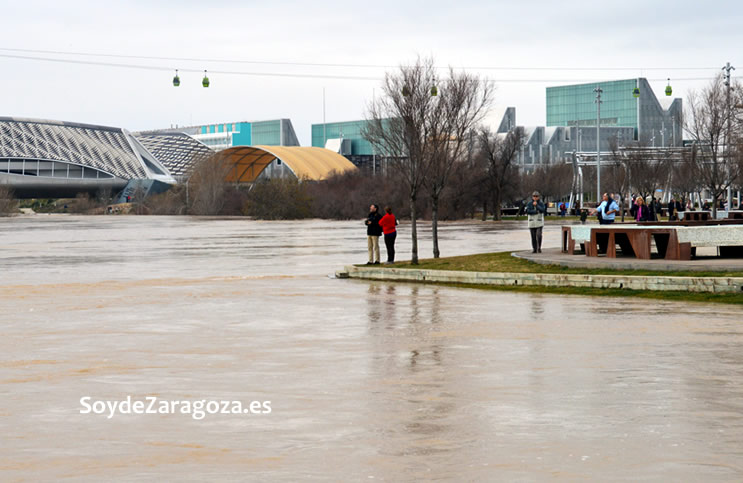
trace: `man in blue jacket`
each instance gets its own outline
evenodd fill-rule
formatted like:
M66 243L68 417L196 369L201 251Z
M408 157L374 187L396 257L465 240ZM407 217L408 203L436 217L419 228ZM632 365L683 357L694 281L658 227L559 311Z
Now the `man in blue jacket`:
M610 224L614 223L616 214L619 210L617 203L605 192L602 197L603 198L601 204L597 207L596 212L601 215L600 220L600 224Z

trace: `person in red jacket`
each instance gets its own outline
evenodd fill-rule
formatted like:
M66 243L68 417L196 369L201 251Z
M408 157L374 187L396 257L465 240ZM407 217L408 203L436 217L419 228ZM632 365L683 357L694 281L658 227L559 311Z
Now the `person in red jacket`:
M391 209L388 205L385 209L385 214L378 223L382 228L384 236L384 240L388 256L388 260L384 263L389 264L394 263L395 252L394 245L396 237L396 229L397 221L395 217L392 213Z

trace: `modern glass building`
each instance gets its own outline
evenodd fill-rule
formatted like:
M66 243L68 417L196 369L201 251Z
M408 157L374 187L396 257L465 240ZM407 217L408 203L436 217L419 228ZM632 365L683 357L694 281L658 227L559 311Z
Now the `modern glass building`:
M608 154L613 149L638 145L657 148L682 146L682 99L668 97L658 98L645 78L630 79L553 87L546 88L546 126L522 126L526 135L526 141L518 156L518 163L523 170L530 171L542 165L569 161L573 152L584 153L596 153L597 149ZM517 127L515 107L508 107L496 132L503 134ZM602 90L600 136L597 140L597 115L596 94L594 90L598 85Z
M546 102L547 126L596 126L597 114L595 89L598 85L602 88L601 126L631 126L637 129L638 123L638 98L633 97L633 91L638 85L638 79L630 79L593 84L587 84L552 87L546 88Z
M312 125L312 147L326 147L327 141L333 139L347 139L351 141L351 152L346 155L355 156L371 156L375 154L373 147L362 135L362 131L367 122L363 120L358 121L338 122Z
M205 145L187 134L176 132L155 133L151 132L146 134L135 133L134 135L139 142L168 169L172 176L179 180L183 179L189 175L193 167L199 162L213 155L214 151Z
M645 78L630 79L554 87L546 88L546 126L581 127L595 127L597 122L596 87L602 88L601 109L601 127L632 127L634 131L633 140L649 146L661 147L678 146L682 145L682 129L681 125L682 107L681 99L659 101Z
M0 183L9 185L17 197L67 197L82 193L95 193L102 190L109 190L114 193L122 190L133 181L149 181L148 190L156 181L168 187L176 182L168 169L134 136L125 129L95 125L57 121L7 117L0 117Z
M344 156L356 166L374 172L385 169L385 160L383 156L376 152L372 144L363 137L363 130L367 123L366 119L353 121L312 124L312 146L330 149Z
M224 123L219 123L166 129L150 132L178 132L187 134L208 146L216 152L234 146L252 146L256 145L279 146L300 146L291 122L288 118L264 121L247 121Z

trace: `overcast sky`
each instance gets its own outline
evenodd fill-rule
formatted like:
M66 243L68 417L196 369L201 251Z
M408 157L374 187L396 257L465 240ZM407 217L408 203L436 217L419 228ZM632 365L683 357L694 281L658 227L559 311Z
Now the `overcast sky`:
M712 78L728 60L743 77L743 3L732 1L518 1L311 1L138 1L0 1L0 49L25 49L168 58L163 60L59 55L0 50L0 55L74 59L153 67L147 69L84 65L0 57L0 116L43 118L118 126L134 131L181 125L290 118L302 145L310 145L310 124L323 121L323 87L325 91L325 116L328 122L362 119L373 96L378 94L385 68L349 66L332 67L223 62L218 60L292 63L394 66L414 61L417 55L434 57L437 65L466 68L496 81L496 102L489 122L496 124L505 106L516 106L518 124L543 125L545 121L545 90L547 86L599 80L647 77L660 97L668 76L678 98L707 81L683 79ZM252 73L362 77L372 80L235 75L217 71ZM201 88L201 74L183 69L210 70L211 88ZM171 83L175 68L180 68L181 86L175 89ZM558 68L562 70L501 70L505 68ZM171 58L197 58L206 60L188 61Z

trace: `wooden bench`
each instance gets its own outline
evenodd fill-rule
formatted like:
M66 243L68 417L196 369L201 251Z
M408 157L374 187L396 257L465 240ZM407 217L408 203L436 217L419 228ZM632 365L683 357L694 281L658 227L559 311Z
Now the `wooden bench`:
M679 212L679 214L683 213L683 221L708 221L711 217L711 211L682 211L684 212Z
M605 253L608 258L616 258L617 254L616 248L618 244L622 254L635 257L639 259L650 259L652 243L654 241L660 257L669 260L691 260L691 243L679 243L676 227L645 227L634 225L622 226L618 225L610 226L603 225L591 229L590 239L585 248L587 256L597 257L601 253Z

